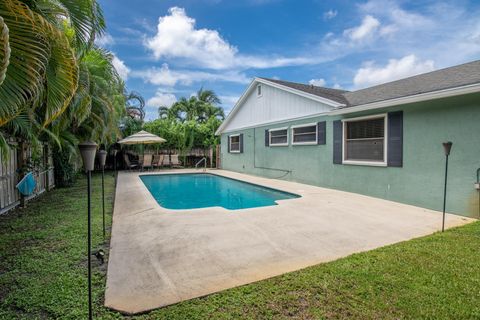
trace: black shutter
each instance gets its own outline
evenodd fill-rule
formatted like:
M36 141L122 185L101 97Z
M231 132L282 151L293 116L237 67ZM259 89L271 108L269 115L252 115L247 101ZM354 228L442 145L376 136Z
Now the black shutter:
M397 111L388 113L388 139L387 146L388 144L387 160L388 166L395 167L403 167L403 111Z
M244 148L243 143L244 143L243 134L240 134L239 137L239 152L242 153L243 153Z
M325 145L326 143L326 121L322 121L317 123L317 144L320 145Z
M228 153L230 153L230 136L227 136L227 140L228 146L227 151L228 149Z
M265 131L265 146L268 147L269 145L269 131L267 128Z
M343 139L343 125L341 120L335 120L337 121L333 121L333 163L336 164L342 164L342 157L343 151L342 153Z

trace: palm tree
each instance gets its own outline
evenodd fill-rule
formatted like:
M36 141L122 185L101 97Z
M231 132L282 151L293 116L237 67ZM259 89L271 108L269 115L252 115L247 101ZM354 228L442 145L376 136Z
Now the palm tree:
M211 105L216 105L221 104L221 101L220 100L213 90L205 90L202 88L204 87L200 88L196 95L196 96L198 100Z
M117 72L112 63L113 55L105 50L97 48L93 48L87 52L80 62L80 79L78 88L75 95L66 111L52 125L52 132L61 138L61 144L65 147L70 148L71 153L79 139L85 139L94 140L100 143L108 144L114 142L120 134L118 124L121 118L125 115L126 111L125 107L126 99L124 92L124 84Z
M171 108L159 107L159 117L167 117L176 118L183 122L193 120L201 122L204 122L213 116L223 120L225 116L222 108L216 105L221 103L217 95L211 90L205 90L201 88L196 95L192 96L188 99L183 96L180 100L173 104Z
M145 114L144 107L145 109L145 102L142 96L138 93L134 91L131 91L127 96L126 103L127 101L126 111L129 116L138 120L143 121Z
M194 95L188 99L183 97L178 101L173 104L170 111L174 117L178 119L183 122L185 121L196 120L200 114L202 105Z
M68 107L79 85L80 71L78 62L92 46L95 36L102 34L105 28L102 12L96 0L1 0L0 5L0 149L4 151L8 148L5 135L15 135L37 137L34 131L42 132L50 137L55 138L50 130L52 124Z
M221 104L221 101L215 93L211 90L204 90L202 87L197 93L197 98L202 104L201 113L199 117L200 122L206 122L209 118L214 117L223 120L225 116L223 108L218 106L218 104Z
M213 117L214 117L220 120L224 120L225 118L225 114L223 108L208 104L204 106L203 115L202 117L204 120L205 121Z
M158 115L160 119L165 119L170 117L171 115L171 113L170 108L169 108L165 106L160 106L158 109Z

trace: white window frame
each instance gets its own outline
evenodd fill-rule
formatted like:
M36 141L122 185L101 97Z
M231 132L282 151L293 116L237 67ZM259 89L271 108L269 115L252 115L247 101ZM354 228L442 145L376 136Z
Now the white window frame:
M388 147L388 120L387 113L383 113L381 114L377 114L369 116L358 117L354 118L342 119L343 130L342 149L342 164L356 165L373 166L386 167L388 162L387 163ZM346 155L346 145L347 131L347 127L346 123L358 121L376 119L384 118L384 162L376 161L347 160L345 159Z
M256 94L257 98L258 98L262 97L263 93L263 89L261 84L258 84L256 88ZM260 87L260 93L259 95L258 91Z
M307 123L309 124L304 124L291 126L292 145L317 145L318 143L318 123ZM299 128L308 127L312 127L314 126L315 128L315 141L301 142L295 142L294 139L294 129Z
M278 146L289 146L289 127L283 127L279 128L275 128L269 129L269 146L277 147ZM279 131L281 130L286 130L287 134L287 142L285 143L272 143L272 137L271 132L274 131Z
M234 135L229 135L228 140L229 138L229 152L232 153L240 153L241 146L240 145L240 138L239 138L239 142L238 143L239 147L238 150L233 150L231 149L232 143L231 139L232 137L240 137L240 134L232 134Z

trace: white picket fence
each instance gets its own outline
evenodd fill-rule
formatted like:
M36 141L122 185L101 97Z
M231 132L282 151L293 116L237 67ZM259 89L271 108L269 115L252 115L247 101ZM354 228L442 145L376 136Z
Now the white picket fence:
M1 153L0 180L0 214L4 213L18 206L21 202L21 196L16 187L17 183L19 182L18 165L19 152L17 143L11 141L12 147L7 161L3 160ZM33 194L23 199L26 201L33 199L44 192L54 187L55 183L53 165L53 158L51 152L51 148L43 147L41 152L43 153L41 167L33 169L33 174L36 181L36 187ZM24 156L26 160L31 157L32 151L30 148L26 148Z

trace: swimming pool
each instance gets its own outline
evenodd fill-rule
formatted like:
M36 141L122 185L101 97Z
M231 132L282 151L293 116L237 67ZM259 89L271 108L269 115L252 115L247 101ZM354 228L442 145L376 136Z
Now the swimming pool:
M218 206L231 210L276 205L276 200L280 200L297 198L300 196L281 191L211 174L201 173L199 174L172 174L150 175L141 175L140 178L157 202L163 207L169 209L187 209L202 208Z

